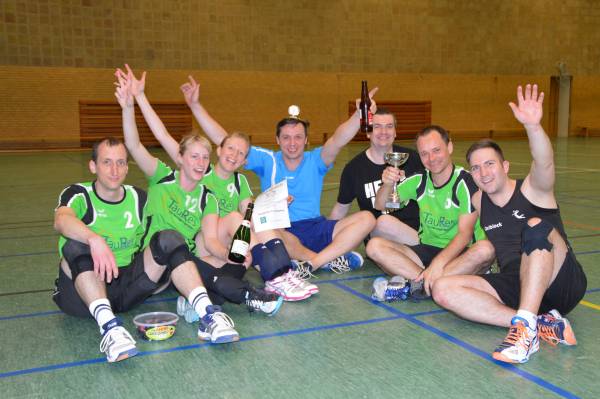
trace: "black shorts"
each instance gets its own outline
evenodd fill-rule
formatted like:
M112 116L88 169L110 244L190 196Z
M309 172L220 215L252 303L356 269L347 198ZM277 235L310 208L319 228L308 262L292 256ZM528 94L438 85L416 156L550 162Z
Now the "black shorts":
M561 314L565 315L575 308L585 294L587 286L587 280L583 270L572 251L568 251L563 264L555 279L544 294L539 310L539 314L546 313L553 309L558 310ZM520 259L515 259L503 267L499 273L481 275L495 290L505 305L513 309L518 309L520 301Z
M107 296L112 308L115 313L119 313L128 311L141 303L155 292L157 288L165 284L169 278L169 273L165 269L165 273L157 283L151 281L144 269L143 252L139 252L134 257L132 263L128 266L119 268L119 277L106 284ZM75 288L74 283L64 272L59 264L59 276L55 283L55 291L53 295L53 299L59 308L65 313L73 316L82 317L92 317L87 306L80 297Z
M426 269L429 266L431 262L443 249L438 247L433 246L426 244L421 244L421 243L414 246L409 246L410 249L415 252L415 253L419 258L423 264Z

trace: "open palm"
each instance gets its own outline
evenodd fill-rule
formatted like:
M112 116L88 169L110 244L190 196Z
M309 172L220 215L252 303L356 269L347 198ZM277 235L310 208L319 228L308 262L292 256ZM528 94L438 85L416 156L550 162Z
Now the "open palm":
M538 94L538 86L534 84L535 85L526 84L525 93L523 91L522 86L518 86L517 94L518 106L511 101L509 104L517 120L524 125L534 125L540 123L543 113L543 106L544 93L542 92Z

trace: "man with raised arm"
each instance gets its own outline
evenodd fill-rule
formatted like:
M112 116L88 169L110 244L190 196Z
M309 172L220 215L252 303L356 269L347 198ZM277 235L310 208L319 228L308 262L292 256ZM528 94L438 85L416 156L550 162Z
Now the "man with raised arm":
M292 202L289 207L291 226L284 235L284 241L292 257L306 261L301 265L309 271L323 268L338 272L345 272L362 266L363 260L360 254L352 251L374 227L375 219L369 212L361 211L339 220L327 220L320 214L320 200L324 176L330 170L339 151L352 139L359 129L359 117L356 111L347 121L341 124L323 146L311 151L304 151L308 140L308 122L292 115L279 121L276 130L276 138L281 150L276 152L252 145L246 166L260 177L262 191L286 179ZM190 76L190 81L181 87L187 102L199 124L212 141L218 146L227 135L226 131L213 119L199 102L198 85ZM378 89L373 89L370 94L371 98ZM376 102L372 101L373 110L376 110Z
M389 240L409 245L414 245L418 244L419 216L419 209L415 200L407 201L402 208L389 214L383 214L374 207L375 197L380 186L382 173L386 166L384 155L390 152L403 152L409 154L408 160L401 168L407 177L424 169L417 152L413 149L393 144L396 137L396 119L394 114L379 107L373 116L373 131L366 134L371 144L368 148L357 155L345 165L341 175L337 201L331 211L329 218L335 220L339 220L347 215L355 198L360 209L372 212L377 221L375 229L370 233L371 237L380 236Z
M420 229L419 244L409 246L379 237L372 238L367 245L367 254L389 275L398 275L410 280L423 281L425 293L429 295L432 284L441 276L448 273L476 273L483 266L489 264L493 258L491 249L486 251L485 240L478 245L484 250L476 252L481 255L468 265L460 265L460 271L449 267L452 263L475 238L480 239L484 237L477 223L477 214L472 206L471 199L477 189L469 173L452 162L453 144L446 130L440 126L433 125L425 128L417 135L416 144L418 153L426 170L408 177L397 186L397 193L401 201L412 199L418 202L420 217ZM376 196L375 205L377 209L384 209L386 201L393 189L393 184L401 179L401 170L390 166L385 169L382 175L382 184Z
M500 273L477 276L454 276L440 278L433 287L433 297L437 303L466 319L487 324L509 327L508 335L492 354L496 360L513 363L524 363L538 350L540 338L554 344L575 345L576 339L568 320L560 315L570 312L584 296L587 284L584 272L574 255L563 226L554 192L555 172L552 146L540 123L542 118L543 93L538 94L538 86L527 84L524 94L521 85L517 91L518 104L510 103L514 116L525 127L533 160L529 173L524 179L512 179L508 177L509 167L498 144L490 140L482 140L472 145L467 152L467 159L474 179L481 191L474 199L474 204L481 214L481 224L494 247L500 268Z

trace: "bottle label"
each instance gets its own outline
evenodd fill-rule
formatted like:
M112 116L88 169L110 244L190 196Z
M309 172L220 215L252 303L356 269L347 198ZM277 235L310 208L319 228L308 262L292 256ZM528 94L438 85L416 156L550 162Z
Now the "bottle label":
M368 114L368 124L371 125L373 124L373 115L371 111L369 109Z
M248 251L249 247L249 243L246 242L242 240L234 240L232 244L231 251L229 252L233 253L238 254L245 257Z

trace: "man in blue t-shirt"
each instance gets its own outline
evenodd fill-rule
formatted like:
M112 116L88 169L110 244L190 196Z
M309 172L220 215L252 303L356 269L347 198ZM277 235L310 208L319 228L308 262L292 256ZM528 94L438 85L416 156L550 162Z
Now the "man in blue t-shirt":
M310 272L321 268L339 272L348 271L362 266L363 260L359 253L352 252L375 226L375 219L369 211L360 211L339 220L328 220L320 214L320 201L324 176L332 167L339 152L358 133L360 122L357 99L357 111L346 121L341 124L323 146L310 151L304 151L308 141L308 122L297 117L298 112L291 112L294 106L290 107L290 116L279 121L276 130L276 139L281 151L274 151L252 145L245 168L256 173L260 179L262 191L266 190L274 184L287 180L290 197L289 210L291 226L282 233L286 247L293 258L300 259ZM227 132L211 117L198 101L189 101L188 105L202 128L212 141L218 145L227 136ZM378 89L374 89L369 93L372 103L372 112L376 112L376 105L372 97Z

